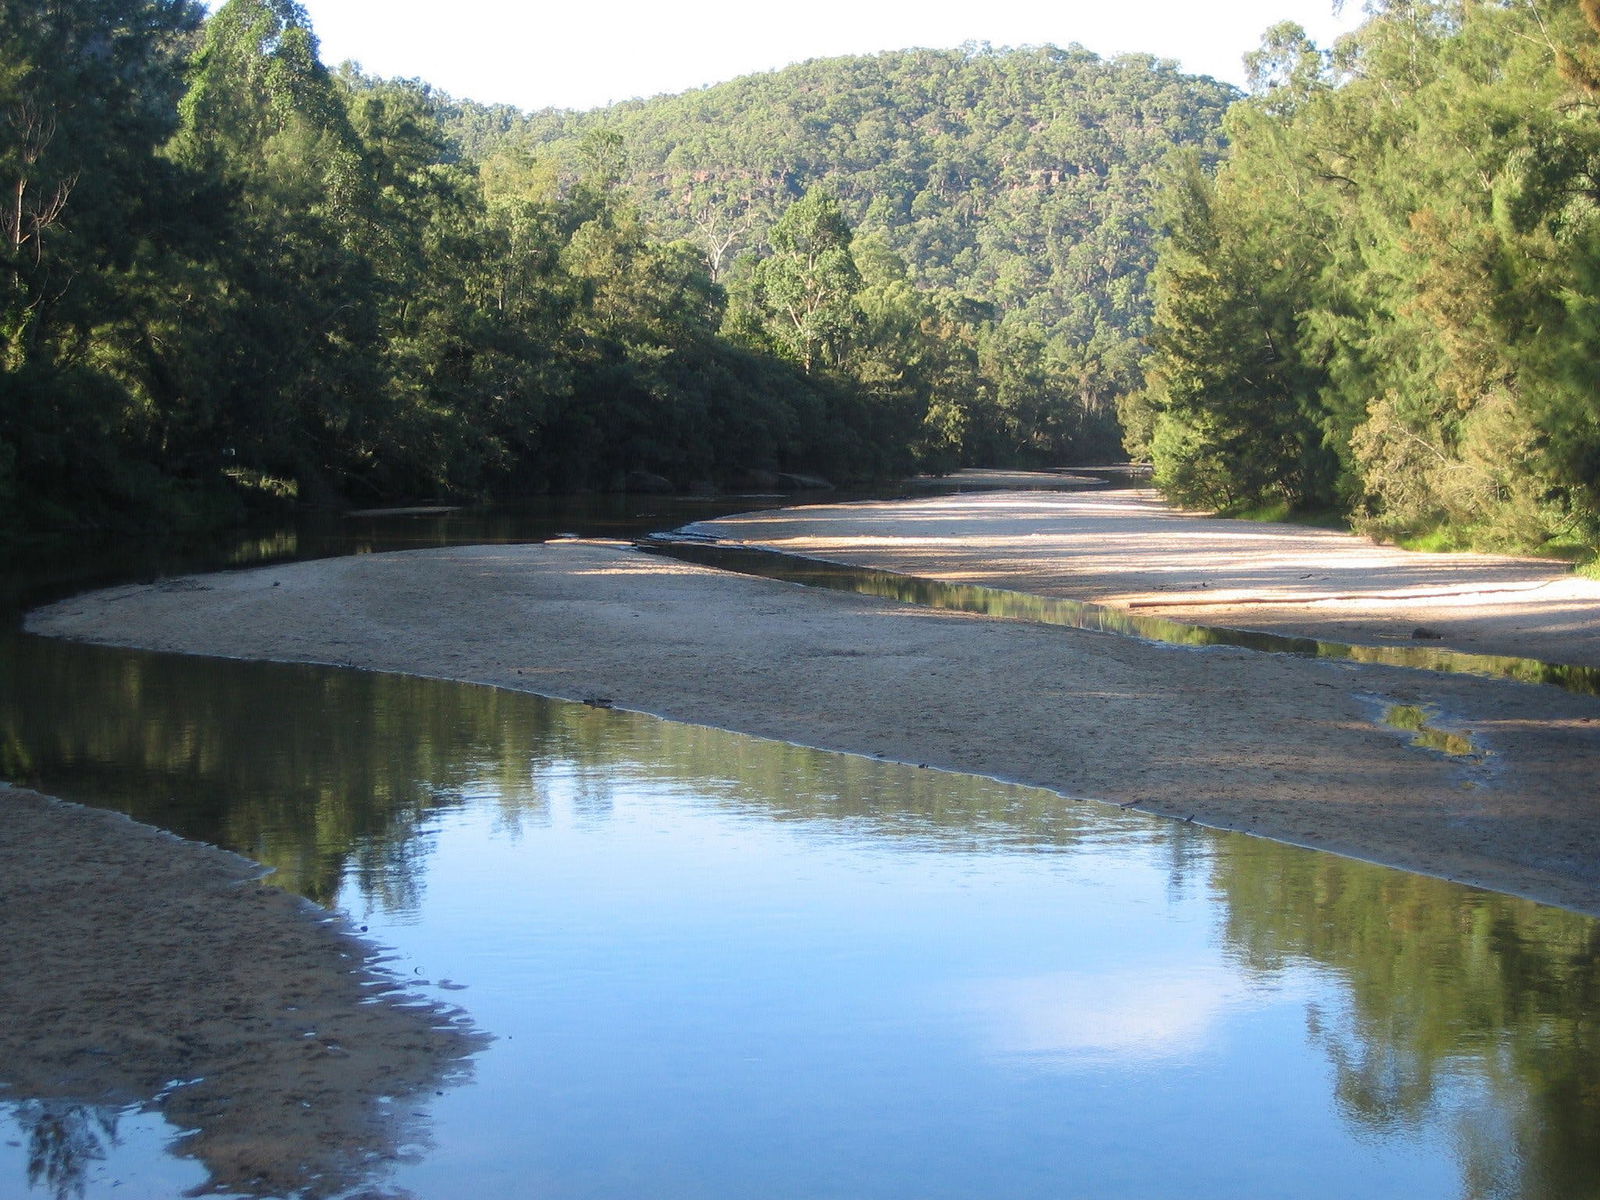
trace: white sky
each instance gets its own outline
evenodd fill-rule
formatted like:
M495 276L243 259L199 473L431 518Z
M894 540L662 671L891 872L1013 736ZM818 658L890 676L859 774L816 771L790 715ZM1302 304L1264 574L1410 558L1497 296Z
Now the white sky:
M1002 46L1079 43L1104 56L1136 51L1178 60L1186 70L1242 84L1241 56L1258 44L1261 33L1277 20L1298 20L1321 46L1360 22L1360 3L1349 0L1341 17L1332 14L1332 0L872 0L657 0L563 0L551 5L495 0L302 0L330 67L351 58L375 76L418 77L458 97L534 109L546 106L588 108L634 97L677 92L816 57L920 47L952 48L968 40Z

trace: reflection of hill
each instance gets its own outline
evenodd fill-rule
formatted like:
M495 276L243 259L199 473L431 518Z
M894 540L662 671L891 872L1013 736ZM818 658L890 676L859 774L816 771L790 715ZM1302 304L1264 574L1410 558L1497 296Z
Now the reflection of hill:
M180 1134L176 1152L203 1165L212 1188L233 1195L329 1195L366 1183L421 1133L417 1097L465 1074L465 1058L484 1043L452 1014L402 994L376 970L372 951L286 894L251 882L254 865L207 847L181 842L113 816L6 790L0 837L0 879L5 881L4 935L0 942L0 1084L28 1141L30 1175L60 1195L77 1195L87 1166L116 1138L117 1110L131 1106L157 1111Z
M1455 1127L1462 1157L1464 1194L1475 1196L1600 1196L1600 1091L1595 1088L1600 1045L1600 922L1582 915L1324 855L1291 852L1243 839L1229 839L1216 861L1213 883L1227 903L1226 937L1231 950L1251 972L1269 975L1296 961L1321 965L1341 979L1347 1002L1343 1011L1310 1013L1311 1036L1324 1047L1336 1071L1338 1099L1349 1118L1378 1132L1397 1134L1432 1121Z

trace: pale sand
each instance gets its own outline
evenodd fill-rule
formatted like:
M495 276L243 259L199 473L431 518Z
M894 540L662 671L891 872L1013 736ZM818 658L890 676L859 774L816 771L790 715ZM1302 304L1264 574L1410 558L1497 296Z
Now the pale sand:
M194 653L320 662L470 680L625 707L800 743L1006 778L1416 869L1600 914L1599 700L1543 687L1224 649L1193 650L1074 630L942 612L691 568L609 543L413 551L282 566L93 593L33 615L35 632ZM973 495L890 506L833 506L712 523L712 528L842 558L1049 591L1079 576L1060 560L1070 553L1100 557L1083 593L1101 599L1186 594L1199 584L1304 590L1312 573L1336 595L1371 594L1394 568L1336 563L1333 535L1169 516L1142 494L1098 493L1090 497ZM1505 644L1542 657L1580 657L1592 630L1580 604L1569 628L1521 600ZM1458 759L1420 747L1381 720L1388 704L1434 706L1439 727L1471 736L1482 755ZM1435 587L1484 593L1528 581L1470 559L1426 560ZM1428 607L1367 615L1400 638ZM1124 563L1129 582L1093 583L1109 558ZM1465 649L1488 648L1446 628ZM1171 575L1164 592L1150 572Z
M406 1145L427 1141L414 1096L465 1077L468 1055L485 1043L456 1015L406 997L385 974L372 948L319 909L257 880L261 868L239 857L103 812L0 785L0 1098L23 1101L20 1120L57 1170L51 1191L72 1195L73 1144L81 1157L105 1114L132 1105L155 1109L183 1133L175 1152L201 1162L218 1190L252 1195L331 1194L367 1182ZM10 1195L22 1180L0 1178L0 1193ZM79 1140L60 1138L62 1129L81 1130Z
M753 513L694 526L722 540L952 582L971 583L1078 600L1186 622L1307 636L1354 644L1389 645L1411 641L1419 627L1439 636L1429 644L1475 653L1600 667L1600 581L1575 576L1559 561L1486 555L1412 553L1332 530L1207 518L1176 511L1147 488L1064 493L1014 492L830 505Z

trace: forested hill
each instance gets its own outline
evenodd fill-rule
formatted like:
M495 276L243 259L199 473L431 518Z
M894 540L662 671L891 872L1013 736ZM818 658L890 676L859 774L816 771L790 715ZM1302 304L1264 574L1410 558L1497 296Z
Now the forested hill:
M1105 62L1080 49L920 51L813 63L692 93L582 114L523 114L456 103L418 80L379 80L323 64L306 11L290 0L99 0L71 5L0 5L0 125L17 135L0 142L0 467L0 540L32 530L226 522L254 504L496 496L591 488L735 485L779 471L854 480L975 462L1072 462L1118 452L1113 398L1141 381L1139 340L1149 324L1151 170L1174 145L1214 163L1228 88L1145 57Z
M1284 23L1250 57L1251 95L1145 56L1103 60L1080 48L917 50L829 60L585 114L492 109L323 64L306 12L292 0L95 0L63 5L0 2L0 544L29 531L225 522L271 498L327 504L615 487L726 486L783 472L856 480L968 463L1065 464L1116 453L1123 431L1155 461L1158 484L1190 504L1338 508L1380 534L1583 551L1600 545L1600 131L1600 0L1369 0L1362 28L1328 49Z
M1213 162L1229 88L1146 57L1103 61L1080 49L919 51L817 62L677 96L584 114L524 114L457 103L420 81L377 80L323 64L306 11L291 0L115 0L43 5L0 3L0 125L16 133L0 146L0 506L0 541L36 530L218 523L256 504L500 496L589 488L727 486L784 472L857 480L971 462L1066 463L1118 452L1114 396L1140 383L1140 339L1148 328L1152 171L1175 144Z
M737 293L744 273L769 250L768 231L789 203L819 184L838 200L856 235L854 255L870 273L900 275L924 293L948 292L993 306L1015 355L1033 357L1096 435L1084 451L1117 452L1112 400L1140 383L1139 362L1150 315L1147 280L1155 252L1150 206L1157 166L1173 145L1193 146L1209 162L1218 154L1222 114L1239 93L1226 83L1181 74L1173 63L1136 54L1107 61L1080 47L1007 49L971 46L818 60L678 95L630 101L588 113L452 105L446 126L468 157L480 161L520 150L575 174L599 130L618 138L619 168L647 216L665 233L689 239L705 254L715 276ZM1021 429L986 450L999 455L1030 439ZM1061 440L1041 435L1046 456L1068 450ZM1037 433L1040 422L1018 413L1021 422Z

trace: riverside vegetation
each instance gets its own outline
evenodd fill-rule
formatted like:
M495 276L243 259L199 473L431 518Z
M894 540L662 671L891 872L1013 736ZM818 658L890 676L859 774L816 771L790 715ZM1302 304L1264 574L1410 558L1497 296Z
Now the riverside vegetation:
M1152 247L1145 219L1153 167L1174 140L1214 156L1219 119L1234 90L1144 57L1106 63L1083 51L917 53L822 64L614 112L519 117L457 102L416 81L382 81L323 66L304 10L288 0L228 0L208 16L191 0L4 1L0 9L0 113L14 133L0 150L7 203L0 322L0 501L17 529L231 520L249 499L376 502L399 497L488 497L619 486L631 471L712 484L765 468L858 480L989 456L1045 459L1106 454L1117 445L1113 397L1134 375ZM811 143L768 140L803 107ZM674 141L670 178L647 181L652 153ZM696 105L724 105L724 130L708 130ZM627 118L656 111L654 142ZM547 125L577 130L559 145L537 133Z
M1600 411L1595 392L1600 251L1600 3L1536 0L1398 0L1377 4L1365 25L1330 50L1319 49L1292 23L1273 27L1248 62L1253 90L1224 119L1229 152L1216 173L1190 151L1175 154L1161 199L1166 236L1154 282L1157 310L1145 390L1123 398L1131 442L1153 456L1162 488L1188 504L1335 508L1376 534L1496 548L1594 547L1600 506Z
M1592 392L1599 192L1600 0L1377 0L1359 31L1327 50L1282 23L1249 58L1251 94L1144 55L1104 60L1079 47L921 49L825 61L586 113L495 108L321 62L306 13L291 0L228 0L209 14L192 0L0 1L4 266L0 268L0 541L42 530L223 524L263 504L500 497L628 485L724 485L778 470L855 480L980 463L1034 466L1106 458L1125 442L1175 500L1208 506L1334 510L1385 536L1581 551L1600 536L1600 425Z

